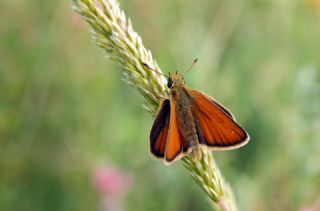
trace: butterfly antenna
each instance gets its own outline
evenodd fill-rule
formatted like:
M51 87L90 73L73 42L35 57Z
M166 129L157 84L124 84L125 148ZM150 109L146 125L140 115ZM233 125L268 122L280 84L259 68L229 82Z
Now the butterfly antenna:
M197 59L196 57L191 65L183 75L184 75L190 71L197 62L198 61L198 57Z
M142 63L143 65L144 66L150 70L155 72L166 77L167 78L169 77L164 74L152 68L147 64L146 63Z

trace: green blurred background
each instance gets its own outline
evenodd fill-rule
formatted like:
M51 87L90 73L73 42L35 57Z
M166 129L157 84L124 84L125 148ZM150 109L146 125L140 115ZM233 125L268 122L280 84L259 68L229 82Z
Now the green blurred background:
M170 167L152 159L148 151L148 139L152 118L142 107L142 97L122 81L121 69L116 63L106 59L104 51L95 46L88 31L89 27L72 9L70 1L12 0L2 0L0 6L0 210L17 211L44 211L97 210L102 199L91 183L93 173L98 166L111 166L127 173L133 184L119 196L124 210L141 211L159 211L212 210L205 195L190 177L179 161ZM320 199L320 26L320 0L295 1L289 0L206 0L194 1L172 0L121 0L121 6L132 20L135 30L142 36L145 46L150 49L164 72L186 69L195 57L199 58L198 64L186 77L188 84L213 96L229 108L252 137L249 144L238 150L213 153L225 177L233 188L240 210L299 210L315 207Z

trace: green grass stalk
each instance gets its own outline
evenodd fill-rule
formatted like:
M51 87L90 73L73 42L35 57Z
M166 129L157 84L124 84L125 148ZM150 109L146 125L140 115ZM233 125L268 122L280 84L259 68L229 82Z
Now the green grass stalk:
M123 11L120 9L119 4L116 0L73 0L73 7L76 12L80 14L83 18L91 27L91 32L96 44L107 52L109 58L118 62L123 68L124 80L138 91L143 96L144 102L144 107L154 116L161 100L167 96L166 81L164 77L150 70L142 65L145 63L160 72L161 70L152 56L151 52L144 47L141 37L133 29L130 19L127 19ZM210 151L205 148L201 148L202 155L200 160L193 160L190 155L182 159L185 167L190 173L192 177L204 191L215 207L222 211L235 211L237 210L231 189L224 180L214 160Z

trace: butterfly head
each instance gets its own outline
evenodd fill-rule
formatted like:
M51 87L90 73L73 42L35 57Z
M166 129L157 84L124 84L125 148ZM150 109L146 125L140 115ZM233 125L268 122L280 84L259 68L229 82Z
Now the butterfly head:
M167 82L167 87L170 89L175 89L173 88L178 87L184 85L184 80L183 76L192 69L193 65L199 60L197 59L195 59L192 64L187 71L182 74L181 74L176 71L174 75L173 73L172 76L169 72L168 76L162 73L151 67L146 63L143 63L141 64L150 70L155 72L161 75L166 77L168 81Z
M167 80L167 87L170 89L172 89L176 87L176 86L180 86L184 84L184 79L182 75L180 73L176 72L175 74L170 74L170 72L167 78L168 82Z

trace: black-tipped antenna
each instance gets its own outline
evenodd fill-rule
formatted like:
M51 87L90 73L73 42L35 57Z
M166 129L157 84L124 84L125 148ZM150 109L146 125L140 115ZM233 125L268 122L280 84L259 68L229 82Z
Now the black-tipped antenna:
M197 63L198 59L199 58L195 58L193 62L190 67L189 67L185 73L182 74L184 75L191 70L196 63Z
M169 77L167 76L166 75L162 73L157 71L149 66L148 64L144 63L142 63L143 65L144 66L152 71L156 72L157 73L166 77L167 78Z

